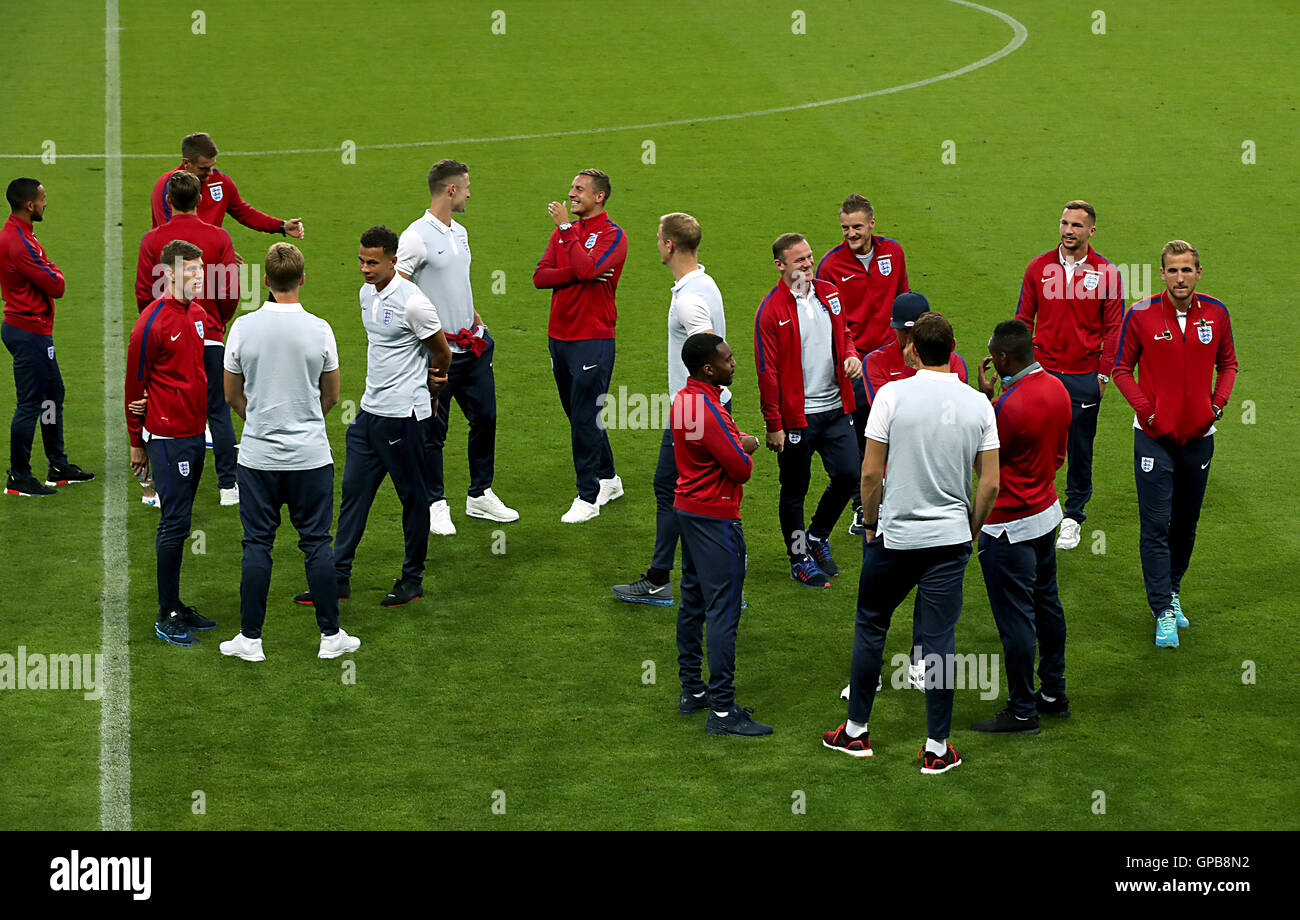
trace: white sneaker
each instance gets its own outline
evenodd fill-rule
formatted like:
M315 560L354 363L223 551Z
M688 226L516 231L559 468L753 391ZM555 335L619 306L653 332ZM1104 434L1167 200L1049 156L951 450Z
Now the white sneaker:
M1063 550L1070 550L1076 548L1081 540L1081 526L1078 522L1070 518L1063 518L1055 548Z
M446 536L455 535L457 531L455 526L451 519L449 505L445 499L431 504L429 509L430 515L430 532L437 535Z
M584 501L579 497L575 497L570 508L561 518L561 523L581 523L592 519L600 514L599 503L595 504Z
M361 643L361 639L349 635L341 628L334 636L326 636L322 634L319 648L318 657L322 659L328 659L335 658L358 649Z
M599 487L599 491L596 504L602 506L607 503L623 496L624 492L620 476L616 475L610 479L606 479L600 480Z
M220 488L220 506L237 506L239 503L239 491L237 483L233 488Z
M160 497L155 491L155 495L149 496L141 495L141 502L146 505L153 508L160 509L161 507L161 502Z
M908 670L908 684L918 690L925 691L925 664L923 661L910 664Z
M219 643L219 649L222 654L228 656L235 656L248 661L260 662L265 660L265 656L261 638L251 639L244 636L241 631L231 640Z
M518 520L520 514L515 510L508 507L488 487L480 497L466 496L466 512L468 516L499 522L512 522Z

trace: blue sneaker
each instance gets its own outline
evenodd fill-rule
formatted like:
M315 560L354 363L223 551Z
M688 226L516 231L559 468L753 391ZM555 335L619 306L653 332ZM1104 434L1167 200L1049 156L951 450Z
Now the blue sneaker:
M1177 628L1186 628L1190 625L1189 621L1185 616L1181 607L1178 594L1174 593L1172 596L1172 601L1171 605L1174 613Z
M172 644L189 647L197 643L197 639L191 632L181 611L176 610L164 615L160 615L155 624L155 632L157 637Z
M839 575L840 571L833 558L828 537L823 539L816 539L809 537L807 542L810 556L814 559L820 569L828 576L835 577Z
M1179 648L1179 640L1174 612L1172 608L1167 610L1156 619L1156 628L1155 645L1159 648Z
M829 588L831 583L829 578L810 555L805 555L791 566L791 578L807 586L817 588Z

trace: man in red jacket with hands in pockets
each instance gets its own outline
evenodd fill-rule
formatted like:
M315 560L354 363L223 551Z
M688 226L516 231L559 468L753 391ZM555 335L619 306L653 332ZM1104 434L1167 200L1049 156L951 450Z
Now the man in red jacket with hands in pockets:
M1214 449L1214 422L1220 419L1230 397L1238 368L1228 310L1220 300L1194 292L1202 273L1198 251L1186 241L1174 240L1163 246L1161 274L1167 291L1136 303L1124 319L1114 379L1116 385L1135 410L1134 463L1140 520L1140 555L1149 605L1156 620L1156 647L1179 647L1178 628L1189 625L1179 601L1180 584L1189 564Z
M707 733L752 736L772 734L771 726L751 720L748 710L736 706L734 688L735 642L742 601L747 553L739 512L744 483L750 480L758 439L739 432L730 414L721 407L721 387L731 384L736 363L727 342L714 333L695 333L684 342L681 357L690 374L687 384L674 398L671 417L677 475L674 506L682 541L682 596L677 619L678 664L682 688L678 713L685 716L708 709ZM703 633L707 629L710 680L707 686L702 679Z

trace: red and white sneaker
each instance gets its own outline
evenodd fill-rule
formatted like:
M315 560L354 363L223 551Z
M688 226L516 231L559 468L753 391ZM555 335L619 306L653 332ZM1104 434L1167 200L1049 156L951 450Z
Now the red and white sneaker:
M945 772L962 764L960 753L951 744L947 742L945 754L941 756L931 753L924 745L918 753L918 757L923 763L921 770L921 774L937 774Z
M857 737L853 737L848 734L846 728L846 723L842 723L834 730L825 732L823 736L823 745L830 749L840 751L856 758L872 757L873 753L869 741L869 733L865 732Z

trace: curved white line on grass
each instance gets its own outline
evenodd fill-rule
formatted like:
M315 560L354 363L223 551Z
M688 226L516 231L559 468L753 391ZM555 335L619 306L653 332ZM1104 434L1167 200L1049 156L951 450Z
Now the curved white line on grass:
M127 612L129 600L129 560L127 548L125 511L128 498L123 470L126 449L120 396L125 368L122 304L122 187L120 113L120 64L118 34L118 0L106 0L105 73L105 145L106 151L104 225L104 392L105 453L103 479L104 503L101 534L103 577L101 600L102 642L104 661L104 690L101 702L100 750L100 821L103 831L132 829L131 804L129 629Z
M557 138L710 123L792 112L857 101L923 87L964 75L993 63L1017 50L1027 40L1028 30L1022 23L1004 12L967 0L947 0L952 3L974 9L1000 19L1013 30L1013 38L998 51L963 67L932 77L884 89L795 105L776 107L745 112L633 124L550 132L363 145L357 145L356 150L381 150L404 149L461 144L494 143ZM325 153L339 154L341 147L326 147L223 152L222 156L262 156ZM121 158L140 159L164 159L174 154L119 154ZM102 154L59 154L60 158L100 158ZM41 154L0 154L0 158L39 158Z

